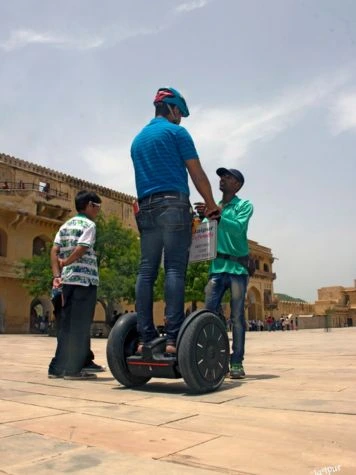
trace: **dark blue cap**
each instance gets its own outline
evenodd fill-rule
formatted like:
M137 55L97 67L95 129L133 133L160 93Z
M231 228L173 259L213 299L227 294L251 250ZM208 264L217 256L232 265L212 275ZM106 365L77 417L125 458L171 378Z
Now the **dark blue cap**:
M216 172L218 176L221 176L225 174L229 174L234 176L242 186L243 185L245 180L243 175L239 170L235 169L229 169L221 167L223 168L217 168Z

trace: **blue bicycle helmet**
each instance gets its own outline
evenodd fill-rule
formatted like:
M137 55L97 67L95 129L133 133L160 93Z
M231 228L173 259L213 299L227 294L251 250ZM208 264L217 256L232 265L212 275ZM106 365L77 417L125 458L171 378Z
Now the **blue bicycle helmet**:
M169 87L167 88L161 88L158 90L153 104L155 105L160 102L165 102L163 103L171 104L177 106L181 113L182 117L189 117L189 110L187 106L186 102L182 95L174 88Z

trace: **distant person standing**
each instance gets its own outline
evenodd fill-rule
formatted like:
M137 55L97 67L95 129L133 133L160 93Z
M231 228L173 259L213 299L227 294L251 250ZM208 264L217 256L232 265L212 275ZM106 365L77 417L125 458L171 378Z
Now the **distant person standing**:
M207 205L207 214L212 215L218 212L212 193L210 183L202 167L193 141L187 130L179 125L182 117L189 117L189 112L185 99L175 88L160 88L154 98L155 116L134 139L131 148L131 155L134 167L139 209L135 215L140 235L141 259L138 277L136 283L136 305L140 342L137 353L142 352L143 344L148 343L157 336L153 321L153 289L161 261L162 254L164 249L165 289L165 309L167 341L166 352L172 354L176 353L176 341L184 316L185 277L192 234L192 221L193 215L189 197L188 174Z
M221 304L222 299L226 291L230 289L231 295L232 350L230 358L230 375L231 379L245 378L243 364L245 349L245 338L246 326L244 306L249 276L247 268L247 260L249 252L247 234L248 224L253 212L253 207L250 201L242 199L237 196L244 183L244 178L241 172L235 169L218 168L216 172L220 179L220 189L223 194L219 205L221 209L221 216L217 233L217 257L211 262L209 270L209 280L205 290L206 294L205 303L206 308L217 313ZM198 203L197 209L200 214L202 210Z
M97 216L101 206L101 199L95 192L83 190L78 193L75 198L75 204L78 214L62 225L55 238L51 253L51 263L53 274L53 288L62 287L63 309L61 319L61 327L59 332L55 357L55 364L50 365L49 378L61 377L71 380L79 380L94 379L97 375L82 370L88 354L90 338L90 327L94 315L97 298L97 287L99 283L97 260L94 248L96 236L96 227L94 221Z

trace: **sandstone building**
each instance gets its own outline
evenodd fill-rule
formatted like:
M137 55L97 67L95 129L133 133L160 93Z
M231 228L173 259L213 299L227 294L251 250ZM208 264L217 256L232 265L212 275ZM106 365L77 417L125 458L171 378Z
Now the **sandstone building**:
M132 206L134 197L25 161L0 153L0 332L28 332L34 330L32 317L36 311L52 315L52 306L48 295L34 300L24 288L18 271L21 267L21 259L29 258L41 252L47 242L51 242L60 225L75 213L74 198L78 191L85 188L95 190L103 199L103 208L107 216L114 214L119 217L124 226L136 229ZM260 245L256 242L250 240L250 251L256 262L257 269L254 277L250 279L246 304L246 316L251 319L264 319L266 314L276 308L276 304L273 300L273 282L276 276L272 269L273 259L271 249ZM155 311L158 319L163 319L163 304L155 303ZM98 303L95 320L104 320L103 308ZM134 306L125 306L130 311Z
M51 242L60 225L71 216L76 213L74 206L74 197L78 191L85 188L94 190L101 196L104 210L108 215L113 214L117 215L125 226L135 228L135 222L132 210L132 197L31 163L2 154L0 154L0 332L27 332L33 329L31 318L38 307L43 316L48 312L52 316L52 306L48 295L34 300L23 286L18 272L22 258L29 258L41 252L47 242ZM103 319L103 308L99 304L96 312Z
M315 303L315 315L322 315L326 314L329 315L331 326L335 327L352 326L356 326L356 280L354 280L354 286L352 287L335 286L322 288L318 289L318 299Z

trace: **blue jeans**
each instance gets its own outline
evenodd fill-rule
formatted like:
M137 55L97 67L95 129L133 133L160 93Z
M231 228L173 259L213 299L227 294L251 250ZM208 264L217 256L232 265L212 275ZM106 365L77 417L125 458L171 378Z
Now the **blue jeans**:
M140 234L141 252L140 268L136 283L136 308L138 319L138 330L141 340L146 344L157 336L153 320L153 291L164 249L164 264L165 276L164 293L166 306L165 310L167 343L175 343L181 325L184 319L184 308L185 278L192 232L192 209L187 195L175 192L158 193L142 199L139 203L140 208L136 218L137 223Z
M231 289L231 299L230 303L231 307L232 339L232 353L230 358L231 364L236 363L242 363L244 357L246 324L244 310L244 304L248 281L248 275L244 274L240 275L225 273L220 273L216 274L211 274L205 290L206 294L205 306L209 310L217 312L221 303L225 291Z

